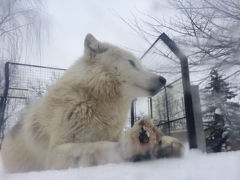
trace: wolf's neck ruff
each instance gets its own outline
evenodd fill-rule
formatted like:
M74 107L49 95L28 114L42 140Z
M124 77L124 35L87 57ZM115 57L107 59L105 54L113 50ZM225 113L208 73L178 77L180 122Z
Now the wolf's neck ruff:
M88 73L87 71L87 78L83 81L87 81L87 83L84 82L80 82L80 87L82 87L87 93L90 98L92 97L97 100L100 100L106 102L110 101L111 102L119 100L122 98L121 85L120 81L114 76L111 73L107 72L102 72L96 69L90 69Z

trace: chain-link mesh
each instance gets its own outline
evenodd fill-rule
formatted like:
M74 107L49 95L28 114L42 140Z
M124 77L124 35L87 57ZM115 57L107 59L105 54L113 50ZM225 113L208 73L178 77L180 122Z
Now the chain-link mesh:
M13 63L7 63L5 66L5 88L1 102L2 119L1 120L1 140L8 131L18 120L25 107L30 104L35 100L40 97L47 91L48 87L61 77L65 70L65 69L56 68L39 66L25 64Z
M182 131L186 131L186 127L185 110L183 92L182 83L182 79L178 79L180 80L175 81L162 89L157 95L152 98L152 115L154 122L154 124L162 128L163 132L167 134L174 133Z

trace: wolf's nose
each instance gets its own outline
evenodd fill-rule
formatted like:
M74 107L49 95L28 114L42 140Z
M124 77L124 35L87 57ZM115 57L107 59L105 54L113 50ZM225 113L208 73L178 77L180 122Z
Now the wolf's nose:
M159 78L159 82L163 85L167 84L166 83L166 79L161 76Z

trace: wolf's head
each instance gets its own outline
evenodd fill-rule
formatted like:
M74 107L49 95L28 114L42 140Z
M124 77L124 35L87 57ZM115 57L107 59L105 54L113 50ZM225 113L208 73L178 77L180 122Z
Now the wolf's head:
M84 45L85 47L83 60L87 66L86 68L87 70L88 76L94 75L94 79L92 76L89 80L88 85L94 86L95 91L100 91L102 90L106 92L111 91L116 91L121 93L121 95L127 97L131 99L138 97L148 96L152 96L159 92L160 88L164 86L166 82L165 78L156 75L145 70L141 65L141 64L134 55L124 50L110 44L101 42L97 40L90 34L88 34L85 39Z

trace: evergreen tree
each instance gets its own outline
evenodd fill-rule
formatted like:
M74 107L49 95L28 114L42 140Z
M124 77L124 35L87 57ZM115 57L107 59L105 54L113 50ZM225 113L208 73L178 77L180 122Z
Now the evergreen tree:
M237 102L232 102L232 99L237 95L232 91L231 91L228 83L224 80L223 76L219 74L217 69L213 69L210 73L210 81L208 85L204 88L205 96L206 109L203 113L204 121L206 136L206 140L208 152L216 152L227 151L232 150L235 143L240 143L240 113L239 115L240 110L240 106Z

